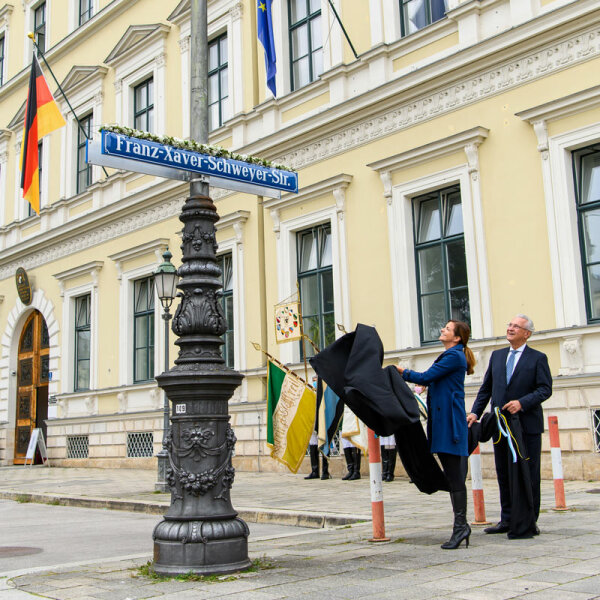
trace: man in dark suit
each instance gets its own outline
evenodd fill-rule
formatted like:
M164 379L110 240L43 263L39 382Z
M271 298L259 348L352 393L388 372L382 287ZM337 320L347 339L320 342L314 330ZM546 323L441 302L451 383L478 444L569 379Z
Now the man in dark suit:
M529 347L526 342L534 331L533 322L525 315L520 314L513 318L507 327L507 337L510 347L497 350L492 353L486 374L467 420L469 426L480 418L490 399L492 411L496 407L513 415L519 415L527 454L531 481L535 519L539 517L540 501L540 479L541 439L544 429L543 414L541 403L552 395L552 379L546 355ZM495 463L500 492L501 512L500 522L484 531L489 534L509 532L509 526L511 514L511 499L509 485L509 466L508 456L509 450L507 439L501 435L500 442L494 445ZM535 525L535 534L540 532Z

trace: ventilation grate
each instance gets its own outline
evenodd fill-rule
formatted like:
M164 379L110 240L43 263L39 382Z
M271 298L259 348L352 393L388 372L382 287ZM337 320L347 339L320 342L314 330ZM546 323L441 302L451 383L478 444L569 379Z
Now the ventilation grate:
M89 457L89 435L80 435L76 436L67 436L67 458L82 459Z
M154 455L153 444L154 443L153 436L153 432L136 432L127 434L127 456L132 458L147 457L151 457Z

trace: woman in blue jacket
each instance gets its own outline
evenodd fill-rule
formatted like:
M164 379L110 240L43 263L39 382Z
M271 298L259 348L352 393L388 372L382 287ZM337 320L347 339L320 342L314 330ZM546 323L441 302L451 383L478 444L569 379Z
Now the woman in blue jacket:
M468 548L471 529L466 520L467 491L465 482L467 471L468 443L468 431L464 400L464 385L465 373L472 374L475 363L474 355L467 345L470 334L470 328L465 322L450 320L441 330L439 338L445 349L428 370L422 373L397 367L404 380L428 387L427 399L428 407L427 433L431 452L437 454L450 487L450 493L454 514L454 526L451 538L440 547L444 549L456 549L464 539Z

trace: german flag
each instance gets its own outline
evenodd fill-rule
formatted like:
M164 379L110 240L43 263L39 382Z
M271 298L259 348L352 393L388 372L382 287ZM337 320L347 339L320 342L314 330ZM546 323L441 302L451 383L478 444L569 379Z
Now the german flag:
M25 115L23 137L21 148L21 187L23 191L23 198L27 200L35 211L39 215L39 178L38 145L41 138L66 124L52 95L43 74L35 53L33 57Z

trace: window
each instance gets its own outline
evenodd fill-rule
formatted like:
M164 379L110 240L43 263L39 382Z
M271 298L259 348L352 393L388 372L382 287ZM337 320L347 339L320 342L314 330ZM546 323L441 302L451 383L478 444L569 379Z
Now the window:
M222 274L222 284L223 288L222 297L222 305L226 320L227 326L227 330L223 335L223 356L228 367L234 368L234 322L233 291L233 271L232 254L229 253L216 257Z
M401 30L401 35L405 36L413 33L443 18L448 7L448 0L400 0Z
M296 90L315 80L323 71L323 52L321 30L321 17L320 0L288 0L289 29L291 56L291 89Z
M440 329L450 318L470 323L470 317L463 221L460 190L460 186L454 186L413 198L413 214L418 296L421 342L431 342L438 339Z
M153 79L152 77L134 87L134 128L144 131L153 132L153 126L154 104Z
M90 20L93 15L93 0L79 0L79 24L80 26Z
M596 452L600 452L600 410L594 410L592 414L595 449Z
M573 163L578 222L587 316L588 322L600 320L600 144L596 144L577 151L573 153Z
M76 459L87 459L89 456L89 435L78 435L76 436L67 436L67 458Z
M149 381L154 377L154 282L151 276L134 281L134 363L133 367L134 373L134 383Z
M34 9L34 33L37 44L40 51L43 52L46 50L45 37L46 39L46 3L43 2Z
M228 73L227 35L223 35L209 43L208 103L209 115L209 129L212 130L220 127L229 116Z
M92 165L86 163L86 140L92 138L93 115L91 114L80 119L80 126L77 133L77 178L76 193L80 193L86 190L92 182Z
M4 82L4 73L5 51L5 36L0 36L0 86L2 86Z
M303 319L304 332L320 350L335 341L334 294L333 290L332 247L331 225L327 223L297 233L298 281ZM313 356L316 352L309 342L305 347L307 356Z
M154 441L153 438L153 432L129 432L127 435L127 457L133 458L146 457L151 457L154 455L153 446Z
M90 359L91 337L90 321L91 305L91 294L87 294L76 298L75 299L75 372L74 391L88 390L90 387Z

